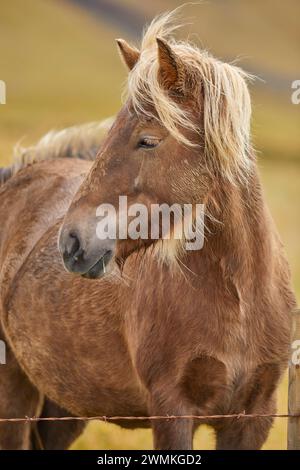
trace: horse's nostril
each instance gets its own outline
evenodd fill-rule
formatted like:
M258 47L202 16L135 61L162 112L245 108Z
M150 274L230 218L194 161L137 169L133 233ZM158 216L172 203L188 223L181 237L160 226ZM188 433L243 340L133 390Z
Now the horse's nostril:
M72 231L69 235L67 244L66 249L68 256L74 259L74 261L78 261L80 255L82 255L83 251L81 247L80 241L77 235L73 232Z

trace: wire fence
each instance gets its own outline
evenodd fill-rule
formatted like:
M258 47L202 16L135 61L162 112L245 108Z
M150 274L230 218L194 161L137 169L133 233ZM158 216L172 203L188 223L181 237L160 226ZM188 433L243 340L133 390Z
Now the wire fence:
M84 416L86 417L76 416L50 417L28 417L28 416L17 418L0 418L0 423L25 423L45 421L47 422L60 421L99 421L110 422L126 420L138 421L173 420L184 420L188 419L197 420L210 420L225 419L272 418L300 418L300 414L280 414L276 413L270 414L256 413L250 414L244 413L229 414L205 415L165 415L143 416Z

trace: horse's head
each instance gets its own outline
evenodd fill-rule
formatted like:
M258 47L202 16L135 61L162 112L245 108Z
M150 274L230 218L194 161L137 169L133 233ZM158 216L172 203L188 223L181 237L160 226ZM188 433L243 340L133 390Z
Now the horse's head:
M160 242L156 238L166 238L161 222L158 229L159 237L151 237L153 221L151 217L151 206L164 204L181 209L185 203L192 205L194 215L194 204L205 202L210 192L220 179L225 178L233 183L243 181L250 165L249 144L250 99L244 78L245 74L238 68L218 61L205 52L187 43L178 43L169 37L173 27L169 25L170 15L166 15L152 22L144 37L140 51L131 47L124 41L118 40L120 53L129 69L127 100L117 117L103 145L91 170L74 199L66 215L60 234L59 246L67 270L91 277L98 277L104 273L112 258L124 261L132 252ZM132 207L142 214L146 227L139 226L138 235L130 233L130 223L134 224ZM174 238L168 242L172 256L176 255L180 240L174 244ZM174 210L173 218L168 230L171 239L176 219Z

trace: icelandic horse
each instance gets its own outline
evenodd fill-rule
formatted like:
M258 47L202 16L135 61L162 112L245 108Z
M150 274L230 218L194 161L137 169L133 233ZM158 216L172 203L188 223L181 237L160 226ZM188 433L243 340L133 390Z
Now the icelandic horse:
M118 420L120 425L129 427L152 426L155 449L191 449L194 431L200 422L183 416L244 413L273 414L276 409L276 389L288 362L290 335L290 313L295 304L287 261L263 194L250 135L251 104L247 84L247 74L238 67L221 62L196 46L173 39L174 17L172 13L155 18L145 33L139 50L118 39L120 53L129 70L126 101L94 158L98 128L51 134L35 147L23 152L23 160L16 168L2 169L3 182L0 188L0 257L1 335L8 344L7 366L0 366L0 417L41 416L144 416L145 420ZM201 250L185 250L185 238L163 237L153 240L148 237L103 239L96 236L97 207L108 203L118 211L119 195L126 195L130 204L142 204L148 208L153 204L205 204L205 240ZM36 426L0 423L0 448L66 448L83 427L77 423L40 423ZM272 424L272 417L202 420L215 429L217 449L260 449L265 441ZM176 415L178 419L146 419L146 417Z

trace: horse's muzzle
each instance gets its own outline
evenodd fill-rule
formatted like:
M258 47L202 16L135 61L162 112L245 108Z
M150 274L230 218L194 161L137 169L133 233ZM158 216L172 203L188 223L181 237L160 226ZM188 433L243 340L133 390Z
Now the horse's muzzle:
M95 279L104 276L108 270L108 266L113 257L113 241L109 240L98 241L97 246L92 249L88 250L85 248L80 236L74 230L69 232L61 232L59 239L59 248L63 261L65 267L68 272L75 273L89 279Z

